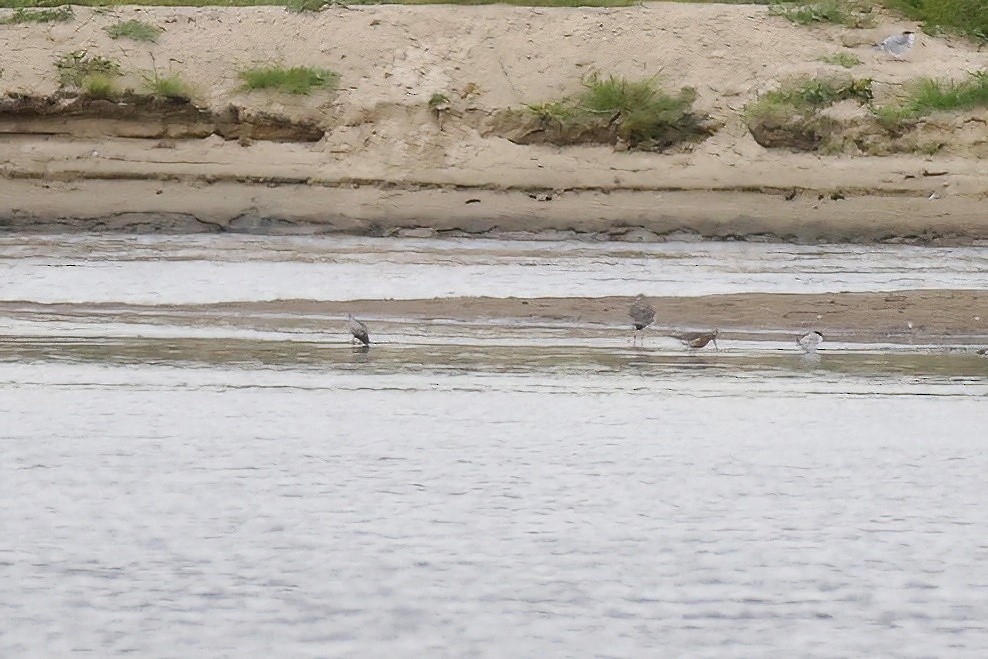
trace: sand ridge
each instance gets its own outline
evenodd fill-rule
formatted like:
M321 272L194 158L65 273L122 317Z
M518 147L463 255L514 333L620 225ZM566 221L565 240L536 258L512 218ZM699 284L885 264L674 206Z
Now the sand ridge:
M647 301L658 310L652 333L719 328L725 338L790 339L814 329L845 342L906 344L944 342L984 346L988 339L988 295L985 291L932 289L888 292L806 294L744 293L686 297L650 296ZM349 312L373 323L387 321L410 322L449 320L470 323L508 322L522 326L582 325L613 329L620 333L632 327L628 314L631 297L504 298L464 297L408 300L371 299L342 302L307 300L287 300L187 305L68 304L42 304L23 302L0 302L0 314L8 317L50 315L64 316L110 314L119 322L153 322L156 316L173 323L175 314L192 314L201 323L213 318L221 324L237 317L237 322L262 327L266 316L274 315L278 323L289 313L300 324L314 328L327 328L327 318L335 318L340 326Z

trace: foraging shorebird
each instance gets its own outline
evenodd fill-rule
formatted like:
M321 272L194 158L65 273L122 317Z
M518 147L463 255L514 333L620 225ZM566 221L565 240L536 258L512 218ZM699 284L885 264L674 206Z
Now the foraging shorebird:
M812 354L816 353L817 349L824 339L823 335L821 332L814 330L798 338L796 341L805 354Z
M359 340L366 348L370 346L369 335L367 326L362 322L352 317L352 315L348 314L347 319L347 328L353 336L353 339Z
M643 294L638 294L632 303L629 310L629 315L633 322L634 331L633 340L633 344L639 332L643 330L654 321L655 315L655 309L648 303Z
M720 330L714 329L713 331L699 332L690 332L674 334L672 336L680 341L687 347L691 349L700 349L712 342L715 348L719 350L717 343L717 337Z
M907 30L899 34L889 36L879 43L874 45L873 48L884 52L896 59L902 59L906 52L911 49L915 41L915 33Z

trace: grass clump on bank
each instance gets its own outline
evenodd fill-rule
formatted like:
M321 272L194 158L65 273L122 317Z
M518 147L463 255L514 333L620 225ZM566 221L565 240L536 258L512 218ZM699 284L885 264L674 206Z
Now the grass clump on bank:
M71 86L85 89L88 81L92 81L96 88L101 88L103 80L111 80L120 76L121 72L119 64L102 56L88 54L86 50L81 50L63 54L54 64L58 70L60 84L64 87Z
M804 151L836 150L839 146L834 137L839 130L838 122L826 114L826 110L843 101L853 101L861 105L869 105L873 99L872 80L836 76L828 78L804 78L793 80L779 88L761 95L752 103L745 108L744 117L749 130L756 141L763 146L771 148L786 147Z
M862 103L868 103L873 99L872 79L835 78L805 78L794 80L778 89L761 95L746 111L747 116L757 116L763 114L784 111L798 114L831 106L843 100L855 100Z
M960 81L920 78L904 85L876 84L871 80L835 77L819 79L806 78L795 80L775 90L763 94L745 108L744 120L757 143L768 148L784 148L828 154L846 153L853 154L886 155L893 153L936 153L945 148L956 154L982 158L988 157L988 145L984 143L983 110L988 107L988 70L981 70ZM873 86L878 86L881 98L891 96L891 100L877 104L874 98ZM963 113L973 111L974 122L968 122ZM931 117L937 113L946 113L941 117Z
M159 35L164 31L163 28L138 20L130 20L119 22L105 28L106 33L114 40L123 38L140 42L153 43L157 42Z
M621 77L592 75L583 81L583 93L557 101L527 106L528 114L536 119L537 126L515 139L521 143L546 142L559 145L585 143L623 143L630 148L646 150L660 150L676 144L701 141L714 131L703 118L692 112L696 94L692 88L683 88L676 94L670 94L659 87L654 79L630 80Z
M165 76L160 76L156 72L149 75L144 76L145 84L150 94L162 98L173 100L190 100L192 96L192 87L187 83L177 74L172 74Z
M112 100L117 99L120 95L120 91L114 78L106 75L99 74L95 74L86 78L82 81L80 86L82 91L85 96L96 99Z
M988 42L988 3L984 0L881 0L886 7L900 11L910 18L922 22L925 30L929 32L948 31L958 32L982 41Z
M286 68L278 66L269 66L248 69L240 72L240 77L243 81L243 89L248 91L263 90L270 90L292 94L307 95L314 89L336 90L339 80L339 74L327 69L308 67L296 67Z
M294 13L315 12L321 11L325 7L333 3L331 0L287 0L284 7L289 11Z
M881 108L878 112L879 116L887 121L913 120L928 116L934 113L967 110L977 108L988 108L988 69L969 74L968 79L961 81L942 80L931 78L921 78L906 86L905 93L895 102Z
M0 24L12 25L16 24L35 23L68 22L74 18L74 13L71 7L67 5L57 7L48 9L43 8L39 9L31 9L23 7L17 7L9 17L0 20Z
M875 23L871 5L868 1L846 0L822 0L809 4L784 2L771 5L770 11L772 15L780 16L800 25L809 25L817 23L828 23L842 25L847 27L858 28L872 27Z

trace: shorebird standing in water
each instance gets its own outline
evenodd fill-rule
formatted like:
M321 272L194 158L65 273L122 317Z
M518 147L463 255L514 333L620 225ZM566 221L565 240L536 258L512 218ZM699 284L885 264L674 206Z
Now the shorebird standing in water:
M821 332L815 330L799 337L796 341L805 354L815 354L819 346L825 338Z
M904 56L907 51L911 49L915 41L915 34L911 31L903 31L902 33L890 36L879 43L873 46L874 49L882 51L888 54L895 59L900 60Z
M354 339L358 340L366 347L370 346L369 335L367 326L362 322L352 317L352 315L348 314L347 319L347 327Z
M638 336L638 333L643 330L653 322L655 317L655 309L648 303L643 295L639 294L635 298L632 303L629 310L629 315L633 322L634 331L633 338L633 346Z
M712 331L700 332L691 332L672 334L672 336L680 341L687 347L691 349L700 349L712 342L715 348L719 350L717 343L717 338L719 331L717 328Z

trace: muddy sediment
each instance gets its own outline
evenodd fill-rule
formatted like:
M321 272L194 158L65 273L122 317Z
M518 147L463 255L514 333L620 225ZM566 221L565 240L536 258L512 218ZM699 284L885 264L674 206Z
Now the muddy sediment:
M809 330L817 330L837 341L864 343L918 344L944 342L982 346L988 341L988 292L973 290L935 290L810 294L754 293L722 294L691 297L652 296L648 301L661 312L650 332L655 335L687 329L718 329L727 339L789 340ZM307 317L312 327L326 327L326 318L355 313L371 322L417 322L441 319L472 323L509 320L521 325L572 325L595 326L622 331L631 327L627 316L630 297L518 298L469 297L410 300L361 300L341 302L306 300L284 300L265 302L238 302L196 305L40 304L21 302L0 302L0 316L54 314L62 317L110 314L119 322L172 322L175 314L194 314L202 324L213 318L222 325L233 315L244 325L265 328L265 316L291 314L304 324Z

